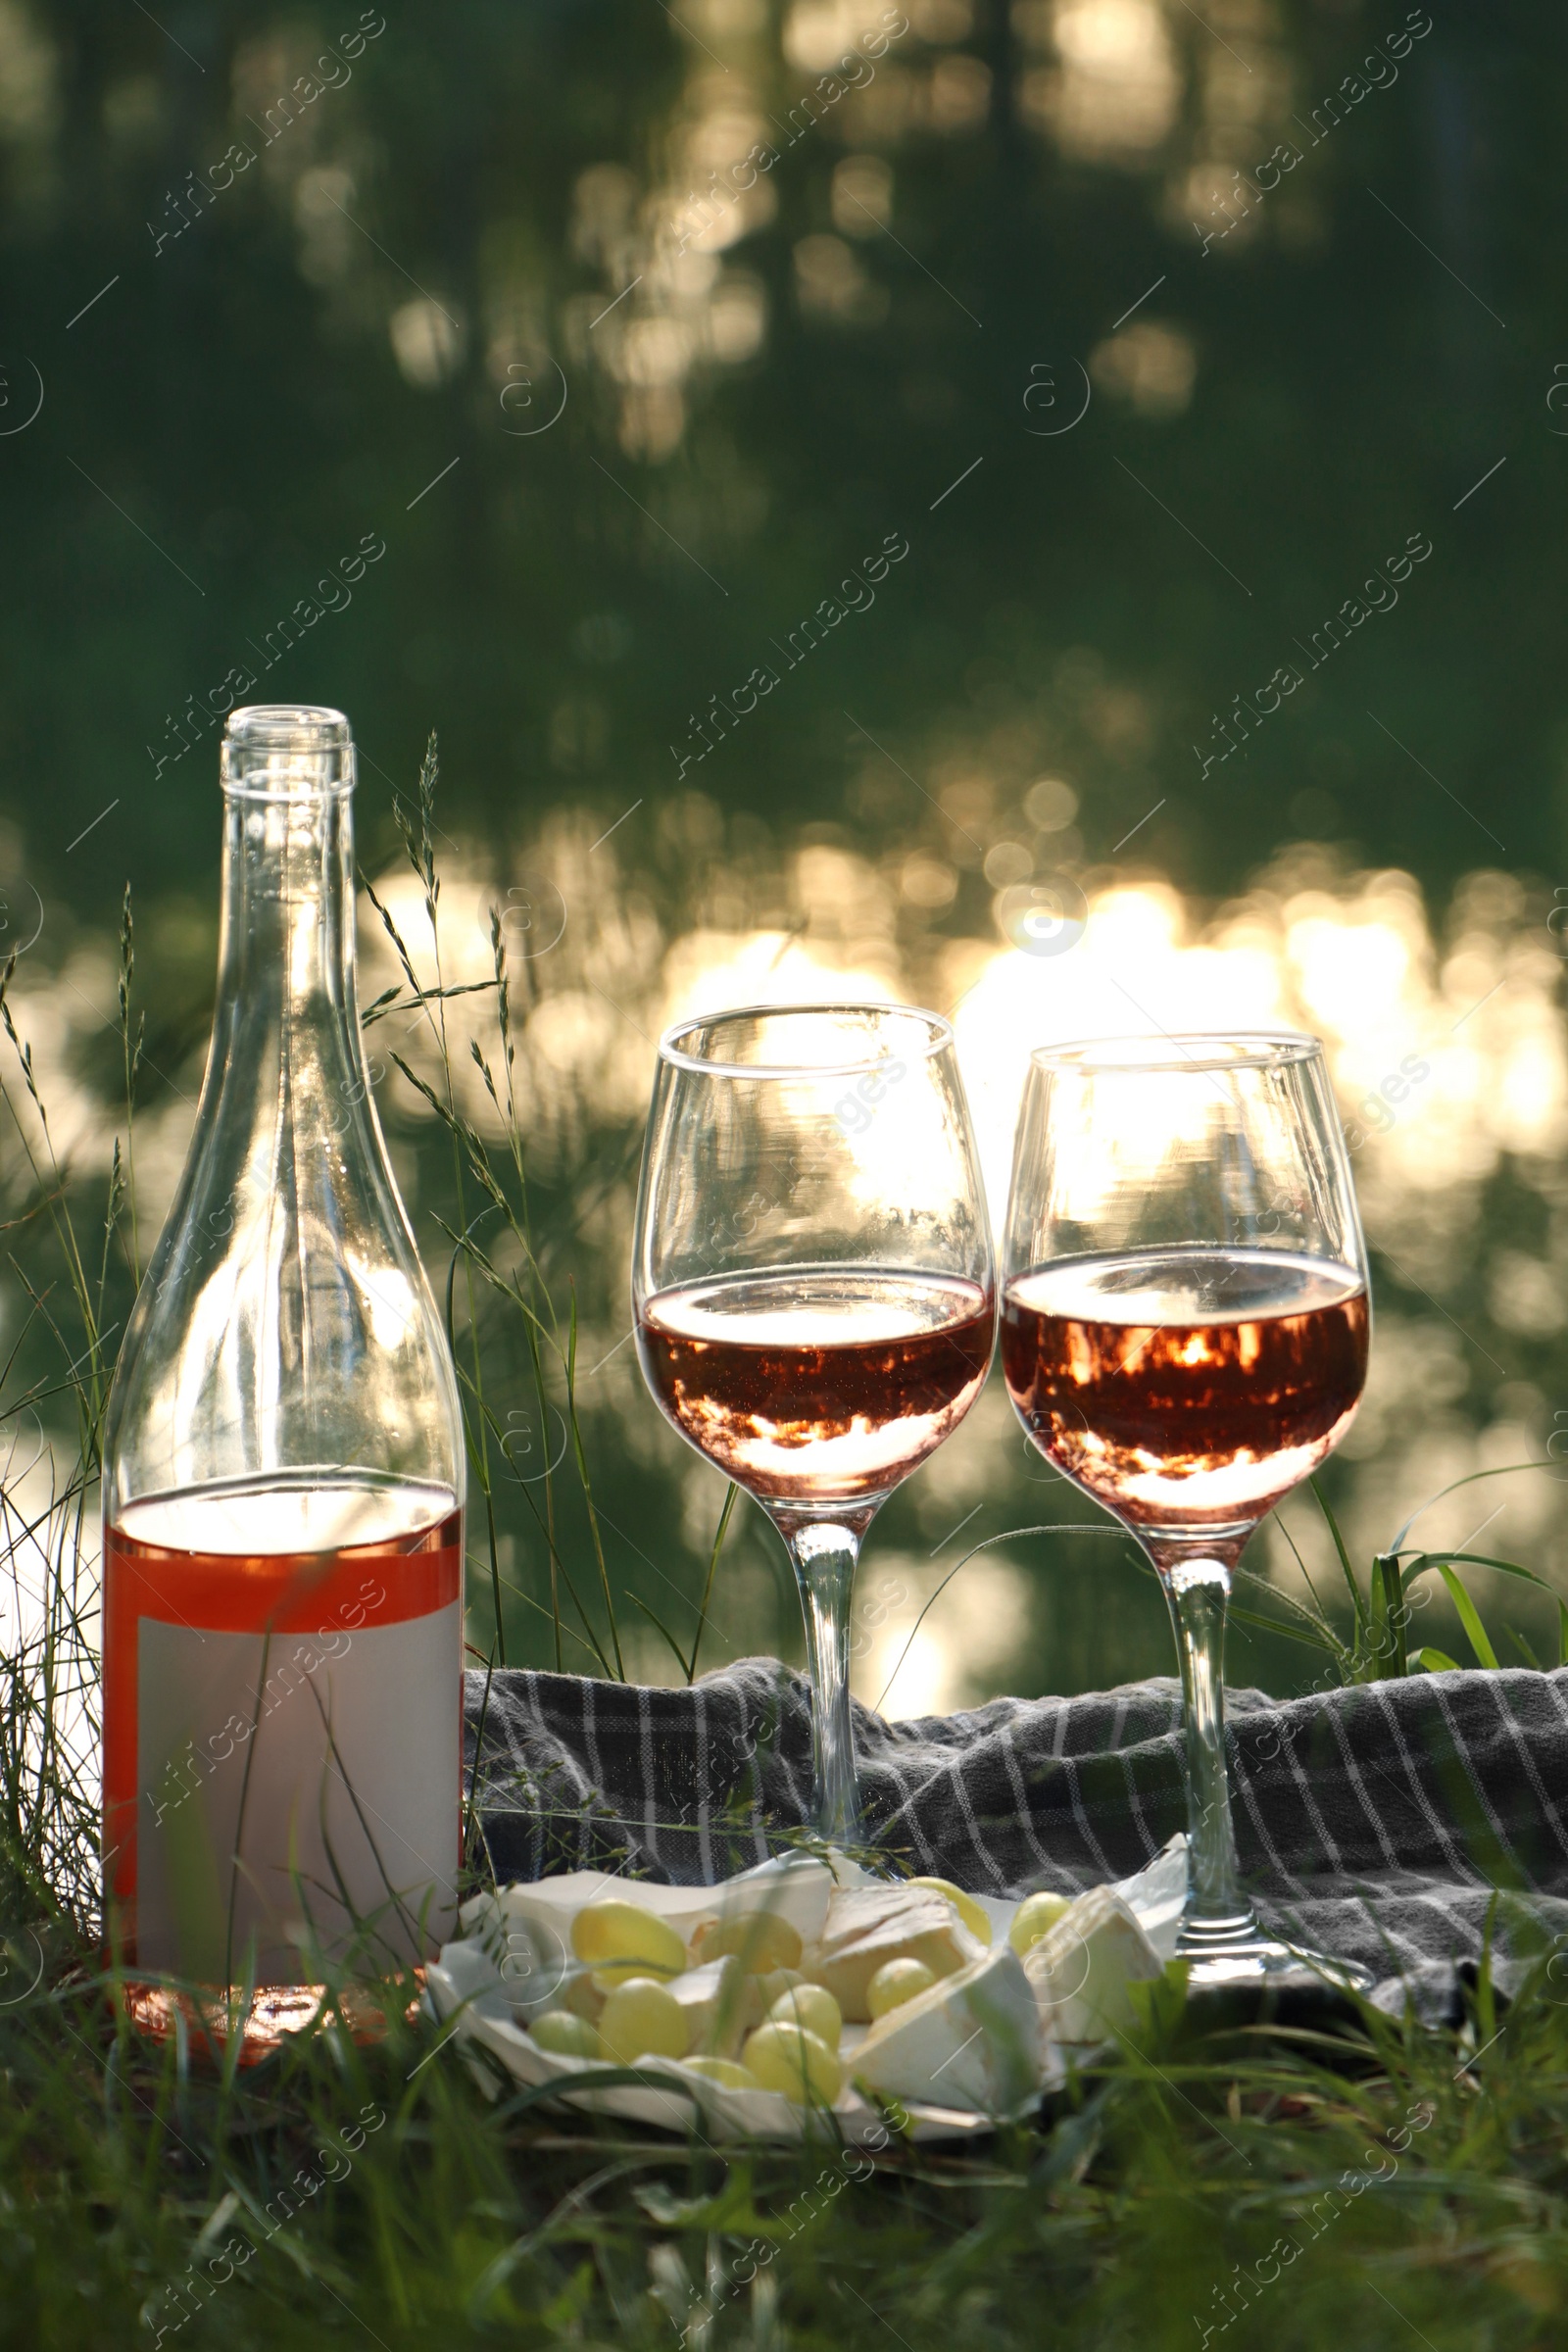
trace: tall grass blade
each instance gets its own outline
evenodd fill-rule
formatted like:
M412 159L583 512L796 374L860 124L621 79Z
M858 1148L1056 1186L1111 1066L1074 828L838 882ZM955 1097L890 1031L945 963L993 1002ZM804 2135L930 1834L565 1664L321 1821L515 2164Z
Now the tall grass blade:
M1438 1572L1447 1590L1480 1664L1490 1670L1498 1670L1498 1660L1473 1602L1464 1585L1452 1568L1446 1564L1439 1564Z
M699 1649L708 1619L708 1612L719 1555L740 1490L731 1482L720 1512L710 1552L689 1662L682 1660L686 1681L689 1686L696 1678Z
M1358 1649L1364 1645L1368 1619L1367 1607L1353 1570L1346 1544L1333 1511L1318 1479L1314 1476L1308 1483L1328 1527L1351 1601Z
M1408 1613L1403 1598L1404 1590L1397 1554L1385 1553L1377 1556L1372 1566L1380 1635L1385 1646L1388 1669L1394 1676L1404 1677L1408 1671L1406 1629Z

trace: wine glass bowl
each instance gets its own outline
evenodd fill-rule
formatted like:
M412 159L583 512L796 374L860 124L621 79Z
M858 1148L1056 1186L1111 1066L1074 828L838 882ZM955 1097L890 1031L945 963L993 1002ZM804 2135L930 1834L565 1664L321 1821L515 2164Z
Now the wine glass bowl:
M949 1023L906 1005L824 1004L730 1009L680 1023L662 1038L643 1161L632 1299L639 1355L650 1392L680 1435L760 1503L784 1539L801 1584L812 1682L816 1818L823 1835L844 1838L858 1824L848 1691L849 1604L858 1544L881 1502L957 1426L981 1389L992 1353L995 1309L991 1249L981 1180Z
M1351 1424L1365 1379L1370 1326L1364 1241L1319 1040L1284 1034L1113 1039L1039 1050L1033 1057L1016 1140L1002 1319L1002 1357L1010 1398L1028 1435L1054 1465L1130 1529L1162 1578L1181 1654L1188 1741L1191 1879L1181 1943L1200 1981L1234 1982L1311 1964L1344 1982L1361 1982L1359 1971L1266 1938L1237 1882L1223 1744L1224 1605L1242 1549L1263 1516L1324 1460Z

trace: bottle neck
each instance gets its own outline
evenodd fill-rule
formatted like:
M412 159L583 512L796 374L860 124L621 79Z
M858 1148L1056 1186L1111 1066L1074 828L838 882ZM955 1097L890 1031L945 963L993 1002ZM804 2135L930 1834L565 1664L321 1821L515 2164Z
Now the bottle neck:
M334 791L316 796L264 797L232 792L225 795L218 1003L219 1023L243 1004L247 1024L274 1025L284 1032L302 1026L319 1032L324 1023L345 1030L359 1055L355 968L352 808L349 791Z
M220 1500L269 1481L293 1492L378 1481L462 1499L464 1433L447 1345L387 1158L361 1042L355 976L351 738L340 713L262 706L232 715L224 742L221 933L212 1048L184 1172L125 1334L105 1435L105 1510L114 1525L138 1501L196 1493Z

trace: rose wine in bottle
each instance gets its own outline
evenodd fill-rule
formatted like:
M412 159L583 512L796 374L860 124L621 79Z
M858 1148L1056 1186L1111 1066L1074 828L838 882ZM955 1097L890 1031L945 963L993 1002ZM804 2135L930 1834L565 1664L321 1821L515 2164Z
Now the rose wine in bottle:
M160 1981L131 2003L154 2026L181 1985L241 1997L230 2023L248 2050L312 2011L322 1975L373 1978L426 1958L452 1931L460 1837L464 1448L454 1368L386 1155L364 1061L355 987L351 730L334 710L260 706L232 712L224 732L221 934L213 1039L188 1159L125 1334L108 1411L104 1468L103 1732L106 1925L111 1950L131 1978Z

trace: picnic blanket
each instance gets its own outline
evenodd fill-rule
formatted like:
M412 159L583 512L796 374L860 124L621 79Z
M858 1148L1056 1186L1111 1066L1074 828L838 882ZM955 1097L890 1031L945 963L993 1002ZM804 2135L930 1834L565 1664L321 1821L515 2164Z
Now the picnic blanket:
M1527 1918L1568 1946L1568 1671L1442 1672L1278 1702L1251 1689L1227 1692L1227 1733L1241 1868L1266 1924L1294 1939L1367 1962L1378 1976L1380 2003L1437 2017L1454 2009L1455 1968L1478 1959L1490 1930L1503 1954L1528 1942ZM809 1694L802 1676L768 1658L748 1658L673 1690L515 1669L466 1676L466 1767L478 1762L478 1805L492 1862L502 1883L591 1865L674 1885L711 1883L767 1856L807 1822L811 1781ZM1070 1893L1140 1870L1186 1822L1179 1686L1164 1677L1072 1698L1002 1699L955 1716L889 1722L857 1701L854 1720L866 1838L909 1866L999 1896L1042 1886Z

